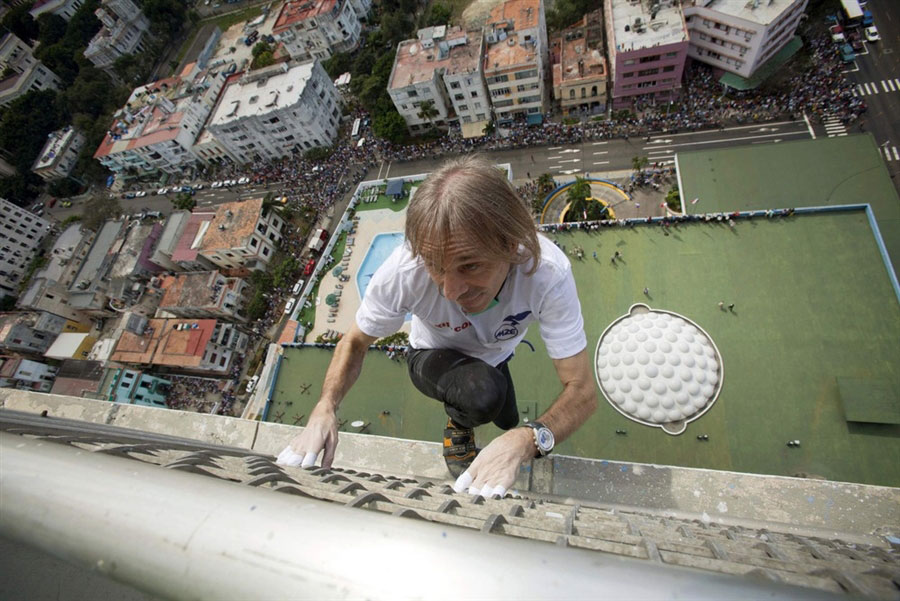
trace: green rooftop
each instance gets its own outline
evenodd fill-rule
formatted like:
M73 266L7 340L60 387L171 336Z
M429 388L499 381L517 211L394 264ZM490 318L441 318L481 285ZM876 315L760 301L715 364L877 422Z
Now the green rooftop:
M555 234L560 244L585 248L587 260L572 262L583 309L591 359L601 332L635 302L683 314L706 330L720 350L724 365L724 386L714 406L678 437L632 422L613 409L601 396L598 411L578 432L559 446L559 453L597 458L781 475L812 475L834 480L900 486L900 425L851 421L845 410L862 411L865 420L876 420L900 394L900 308L864 210L853 211L796 215L788 218L739 220L733 229L719 223L680 223L667 237L657 225ZM417 393L408 378L405 364L389 360L382 352L370 351L359 380L339 409L344 431L359 431L350 424L363 419L372 435L439 441L445 418L440 404ZM729 160L708 156L697 158L718 181L702 188L701 170L683 171L708 209L736 209L723 202L710 208L721 185L745 208L803 204L788 176L756 154L724 151ZM333 353L328 348L285 349L268 420L303 424L319 395L324 374ZM521 345L511 365L523 418L533 418L546 409L559 392L559 384L536 327L526 335L537 351ZM756 175L769 168L764 185L752 182L752 193L735 197L737 171L730 163L747 156ZM879 407L859 407L857 381L879 383ZM781 181L794 202L762 204L766 191L775 189ZM802 174L806 160L795 146L791 161ZM492 425L478 429L482 442L498 433ZM618 249L624 260L615 268L608 259ZM853 188L875 193L864 177ZM719 309L718 302L735 303L734 313ZM844 190L842 185L820 183L821 189ZM824 165L820 177L827 181L833 172ZM799 448L786 447L788 440L801 440ZM781 154L788 144L766 148ZM697 434L708 434L709 441L698 441ZM838 194L826 198L837 205Z
M900 265L900 201L881 154L871 135L867 134L745 146L719 150L678 153L676 159L686 211L693 213L797 207L826 207L869 203L872 208L895 271ZM699 198L697 204L690 204L689 200Z

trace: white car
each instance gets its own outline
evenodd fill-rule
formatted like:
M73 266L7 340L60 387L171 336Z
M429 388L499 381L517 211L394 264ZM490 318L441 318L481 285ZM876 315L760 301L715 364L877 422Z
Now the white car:
M246 177L242 177L237 180L237 183L242 185L250 182L250 180L249 178L245 176Z
M205 188L204 184L198 184L193 187L194 190L201 190Z
M295 303L295 298L289 298L286 304L284 311L285 314L289 314L293 308Z
M212 183L210 187L213 188L218 188L223 186L223 182L221 181L216 181Z
M158 195L165 195L169 192L168 188L164 187L161 187L157 192Z
M235 185L236 184L236 180L225 180L227 181L223 182L226 187L230 187Z
M867 41L871 42L875 42L881 39L876 26L873 25L865 29L864 33Z
M294 286L292 290L292 294L295 295L299 294L303 287L305 282L303 279L300 279Z
M247 393L251 393L254 389L259 379L259 375L255 375L250 378L246 387L246 391Z
M147 196L147 192L142 190L137 192L136 192L135 196L138 197L145 197Z

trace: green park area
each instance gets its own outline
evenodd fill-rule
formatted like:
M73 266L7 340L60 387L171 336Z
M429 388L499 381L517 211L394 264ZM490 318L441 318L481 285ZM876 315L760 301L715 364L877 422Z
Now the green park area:
M670 229L669 236L657 225L552 234L561 246L584 248L585 260L571 259L584 315L590 358L604 329L637 302L684 315L706 330L720 350L724 366L723 388L714 406L677 437L623 418L598 392L599 408L582 428L558 447L558 453L596 458L792 476L801 475L880 485L900 486L900 425L893 421L900 377L900 307L864 210L736 221L734 229L720 223L682 223ZM363 420L370 434L439 442L445 418L441 405L417 392L407 377L405 363L390 360L382 351L370 351L360 378L341 406L342 431L360 431L351 422ZM303 425L317 399L331 349L286 348L267 419ZM522 344L511 364L522 418L533 419L547 408L561 389L536 327L526 335L536 350ZM491 425L477 430L482 445L499 432ZM859 407L876 390L878 407ZM736 304L733 312L718 308L719 301ZM614 266L609 258L618 250L623 258ZM801 440L800 447L787 447L788 440ZM794 206L803 204L773 202L771 206ZM746 208L721 204L719 210Z

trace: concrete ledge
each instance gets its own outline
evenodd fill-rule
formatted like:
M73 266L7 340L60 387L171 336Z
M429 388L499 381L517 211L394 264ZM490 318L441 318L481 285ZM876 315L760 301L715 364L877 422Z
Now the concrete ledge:
M569 499L573 502L698 520L704 523L774 529L883 545L882 535L900 533L900 489L859 484L667 466L555 456L524 465L514 487L518 491ZM277 455L302 428L190 412L114 404L102 401L0 388L0 407L36 414L46 410L50 416L118 426L191 439L207 443L244 448L268 455ZM451 478L442 460L441 444L342 432L334 465L362 471L450 482Z

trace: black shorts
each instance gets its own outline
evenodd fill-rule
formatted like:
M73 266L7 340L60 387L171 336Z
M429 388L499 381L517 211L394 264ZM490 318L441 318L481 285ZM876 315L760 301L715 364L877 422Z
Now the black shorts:
M443 403L447 414L459 427L470 428L492 422L501 429L508 430L518 425L519 417L514 388L508 366L508 359L496 367L480 360L450 349L410 349L408 359L409 372L412 382L420 392Z

